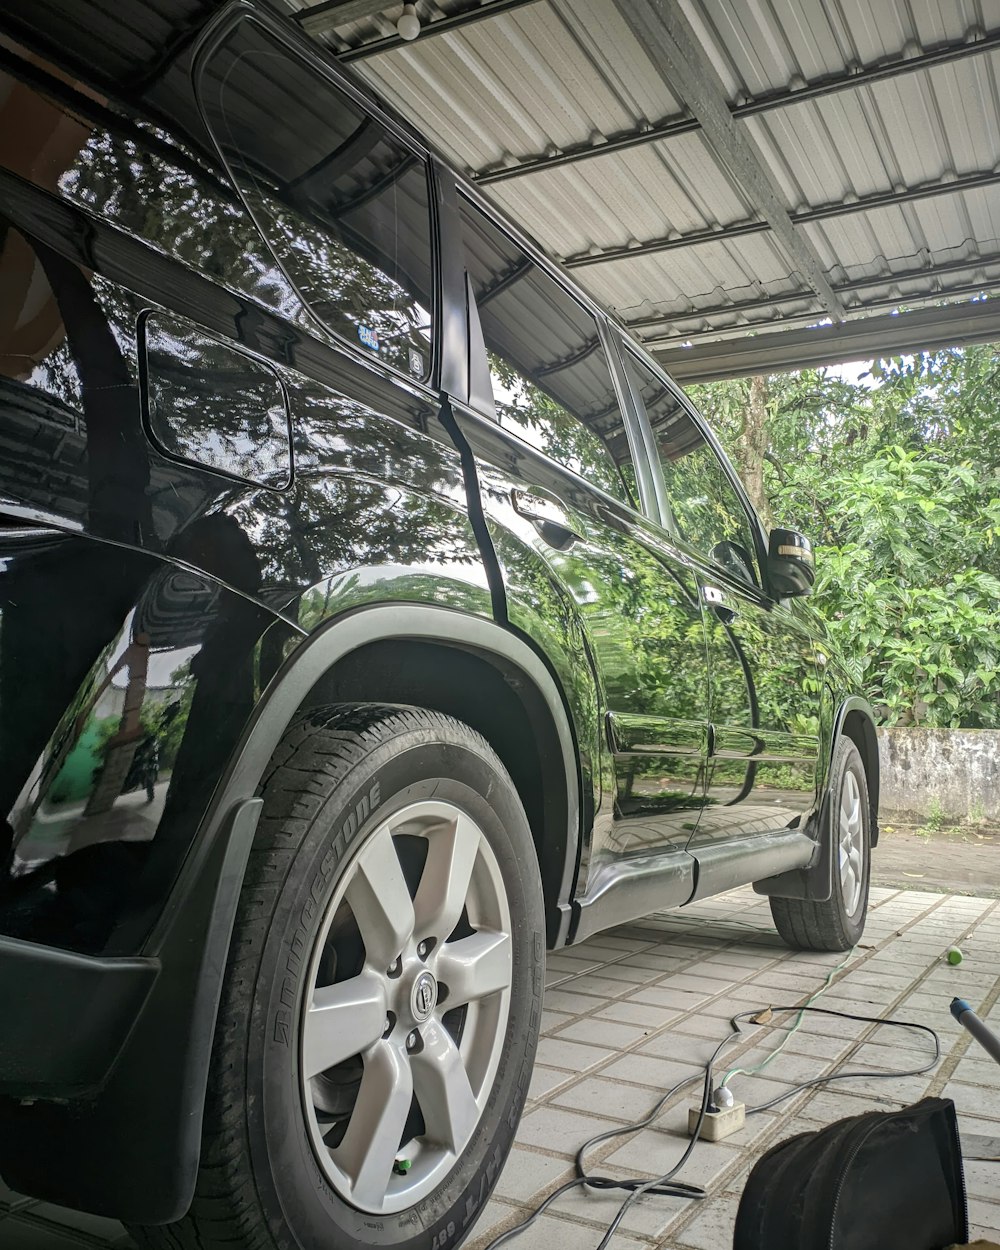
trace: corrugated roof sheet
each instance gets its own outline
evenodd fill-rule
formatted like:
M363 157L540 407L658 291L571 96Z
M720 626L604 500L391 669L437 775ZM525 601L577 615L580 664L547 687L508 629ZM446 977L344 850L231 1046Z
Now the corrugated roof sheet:
M672 92L612 0L537 0L508 12L357 61L359 71L460 167L475 175L587 146L599 149L605 138L633 134L635 145L525 172L484 188L556 257L584 259L575 276L586 288L658 345L707 340L787 320L799 326L825 317L824 307L768 228L730 238L726 229L761 220L748 196L724 167L696 123L671 136L641 143L643 130L686 116L684 102ZM729 107L745 114L734 123L775 181L791 218L823 207L833 215L795 225L812 246L850 317L899 301L912 304L1000 288L1000 0L676 0L719 78ZM315 37L341 52L393 33L398 5ZM747 104L770 94L799 90L825 80L837 80L836 89L754 112ZM476 8L466 0L421 0L417 11L428 30L440 18ZM948 46L953 51L932 65L871 79L864 71L887 61L907 63ZM607 249L634 249L646 243L669 249L599 258ZM678 247L678 237L712 231L707 239ZM978 174L975 188L950 187ZM302 0L273 0L300 11Z

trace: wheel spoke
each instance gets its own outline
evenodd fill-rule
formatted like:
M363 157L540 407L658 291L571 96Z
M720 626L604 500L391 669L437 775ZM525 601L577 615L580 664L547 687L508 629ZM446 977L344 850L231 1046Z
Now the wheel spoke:
M447 1009L465 1004L506 988L511 984L512 952L510 937L506 934L490 930L483 930L445 945L438 956L435 969L438 980L448 987Z
M414 930L414 908L388 828L381 829L372 838L359 856L346 895L361 933L368 961L378 968L388 968L400 953Z
M409 1060L396 1046L383 1040L370 1050L365 1058L364 1072L348 1128L340 1145L331 1153L334 1161L351 1179L353 1199L370 1210L378 1210L385 1197L413 1096L413 1079Z
M465 905L481 837L479 830L460 813L453 819L431 832L428 839L428 854L414 902L416 921L415 937L419 940L434 936L440 944L445 941L457 925Z
M860 791L855 777L849 772L846 776L841 798L841 828L845 827L853 834L857 832L860 827Z
M362 1051L381 1037L385 1027L387 1007L384 987L380 979L370 973L365 972L349 980L315 989L312 1003L306 1014L303 1031L303 1075L308 1079Z
M412 1057L413 1085L425 1122L426 1135L429 1139L447 1147L457 1155L464 1149L478 1121L479 1112L462 1057L450 1034L440 1025L432 1021L422 1030L423 1050Z

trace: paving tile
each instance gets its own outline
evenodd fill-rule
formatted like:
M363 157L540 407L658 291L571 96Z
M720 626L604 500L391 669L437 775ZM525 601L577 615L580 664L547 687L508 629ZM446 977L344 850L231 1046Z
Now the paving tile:
M569 1179L573 1173L572 1165L564 1158L559 1158L515 1145L508 1158L495 1190L496 1196L519 1202L526 1202L555 1181Z
M560 1027L570 1022L574 1017L568 1013L560 1012L549 1010L543 1010L541 1014L541 1031L543 1035L557 1031Z
M519 1250L580 1250L593 1235L593 1230L577 1221L560 1218L547 1213L521 1234L514 1243ZM648 1250L648 1242L639 1241L626 1235L615 1235L614 1250ZM478 1246L474 1243L470 1250L478 1250Z
M640 1025L653 1029L659 1029L664 1027L681 1014L678 1009L655 1006L631 1001L615 1000L593 1013L592 1019L607 1019Z
M536 1062L549 1067L556 1067L576 1072L587 1070L609 1058L613 1052L609 1049L586 1045L556 1037L543 1037L538 1044Z
M556 990L547 990L545 994L545 1002L547 1007L574 1016L589 1013L602 1006L606 1005L609 1000L605 997L587 995L580 991L576 983L570 982Z
M658 984L637 989L628 996L629 1001L644 1003L657 1006L674 1007L683 1012L688 1012L696 1009L710 997L712 992L706 990L696 991Z
M487 1204L474 1226L474 1230L469 1239L463 1243L463 1250L481 1250L492 1241L502 1225L513 1220L516 1215L523 1216L525 1213L523 1209L492 1198Z
M665 1092L683 1079L701 1074L702 1064L647 1055L633 1052L619 1058L601 1069L601 1075L613 1079L618 1079L649 1087L655 1091Z
M715 1040L678 1034L672 1029L645 1040L638 1049L642 1053L693 1064L702 1065L710 1058L718 1042L725 1034L725 1029L720 1030ZM731 1052L725 1051L724 1056Z
M580 1114L546 1104L524 1115L518 1133L518 1140L570 1158L575 1156L581 1145L591 1138L609 1129L620 1127L620 1123L594 1116Z
M592 1044L620 1049L625 1049L649 1035L649 1029L638 1025L632 1025L590 1017L575 1022L560 1029L557 1035L558 1040L564 1039L586 1041Z
M970 1238L974 1240L980 1237L995 1241L1000 1230L1000 1205L977 1198L970 1198L968 1203L970 1230Z
M718 1250L732 1244L736 1215L739 1204L739 1197L722 1195L698 1206L703 1211L674 1235L677 1245L694 1250Z
M640 1131L606 1159L607 1165L633 1171L636 1176L657 1176L664 1174L676 1165L687 1147L690 1138L661 1129L654 1128ZM681 1179L689 1183L706 1187L713 1183L721 1174L738 1163L741 1157L740 1147L731 1144L699 1142L684 1167Z
M629 1207L619 1226L626 1231L657 1239L664 1230L678 1219L690 1204L690 1199L650 1194L639 1198ZM600 1190L581 1186L559 1199L556 1208L559 1214L574 1217L603 1230L614 1220L629 1194L623 1190ZM600 1240L600 1234L580 1227L580 1247L588 1250ZM629 1179L626 1171L601 1165L600 1174L615 1179ZM617 1246L617 1234L611 1246Z
M543 1098L555 1089L572 1079L568 1072L551 1069L536 1064L529 1084L528 1097L529 1101Z

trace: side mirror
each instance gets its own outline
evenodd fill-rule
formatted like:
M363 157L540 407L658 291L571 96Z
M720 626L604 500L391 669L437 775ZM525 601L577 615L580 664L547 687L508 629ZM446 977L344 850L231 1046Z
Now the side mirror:
M787 529L777 528L770 531L768 559L768 583L775 595L780 598L801 596L809 594L815 581L815 567L811 544L803 534Z

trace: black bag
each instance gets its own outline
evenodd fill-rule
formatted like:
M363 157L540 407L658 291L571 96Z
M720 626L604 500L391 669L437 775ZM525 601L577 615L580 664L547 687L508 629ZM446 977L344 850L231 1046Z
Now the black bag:
M789 1139L772 1148L757 1161L748 1178L736 1217L734 1250L938 1250L968 1241L968 1219L961 1151L954 1105L949 1099L929 1098L901 1111L865 1113Z

